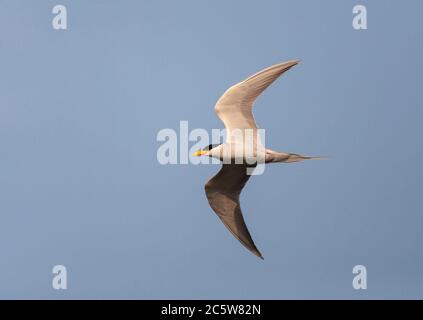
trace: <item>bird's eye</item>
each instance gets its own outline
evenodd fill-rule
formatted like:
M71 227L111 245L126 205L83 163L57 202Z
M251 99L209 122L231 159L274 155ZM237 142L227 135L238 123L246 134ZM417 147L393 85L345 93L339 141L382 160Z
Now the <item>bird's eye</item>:
M203 147L203 151L209 151L218 146L220 145L218 144L210 144L210 145L204 148Z

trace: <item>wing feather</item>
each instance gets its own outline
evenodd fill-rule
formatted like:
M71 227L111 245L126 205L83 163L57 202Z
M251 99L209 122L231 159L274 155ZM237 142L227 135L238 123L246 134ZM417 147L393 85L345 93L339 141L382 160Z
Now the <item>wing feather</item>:
M215 110L217 115L224 124L227 131L228 140L234 139L233 138L230 132L236 129L254 129L254 136L257 137L257 126L252 111L253 106L255 101L262 92L267 88L282 74L298 63L298 60L294 60L274 65L259 72L236 84L228 89L217 102L215 106Z
M223 164L221 170L211 179L205 184L205 190L208 201L211 207L231 233L250 251L257 256L263 259L261 254L255 245L253 240L245 223L240 206L239 196L243 188L247 182L250 176L247 173L247 169L246 165L240 164Z

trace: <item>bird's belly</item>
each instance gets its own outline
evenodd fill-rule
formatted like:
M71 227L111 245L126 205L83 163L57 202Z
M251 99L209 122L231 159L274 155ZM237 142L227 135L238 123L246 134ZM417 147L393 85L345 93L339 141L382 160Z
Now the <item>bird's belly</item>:
M265 149L255 146L247 146L232 144L225 144L218 151L211 154L211 156L220 160L226 164L241 164L245 163L250 164L265 163Z

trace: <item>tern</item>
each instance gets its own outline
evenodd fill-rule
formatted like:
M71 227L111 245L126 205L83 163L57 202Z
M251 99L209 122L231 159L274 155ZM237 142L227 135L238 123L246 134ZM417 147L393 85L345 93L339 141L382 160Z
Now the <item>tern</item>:
M217 115L224 124L227 134L226 142L222 144L213 144L195 152L192 156L208 156L218 159L223 162L221 170L205 184L205 192L210 206L230 232L250 251L259 258L264 258L256 246L245 223L240 206L240 194L252 174L248 169L254 168L260 163L290 163L313 159L321 159L326 157L313 157L287 152L277 152L266 148L262 145L258 129L252 113L253 105L260 94L285 72L300 62L298 59L274 65L263 70L232 86L220 97L215 106L215 111Z

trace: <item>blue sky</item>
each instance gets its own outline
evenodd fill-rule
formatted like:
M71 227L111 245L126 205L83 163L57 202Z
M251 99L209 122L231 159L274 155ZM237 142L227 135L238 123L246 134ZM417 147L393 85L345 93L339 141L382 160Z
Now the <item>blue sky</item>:
M208 1L5 1L0 2L0 187L0 298L127 298L131 299L202 298L341 298L423 298L422 222L422 152L423 118L421 88L423 46L421 38L423 4L417 1ZM241 196L245 219L265 261L261 261L249 253L231 236L208 206L203 189L204 182L219 169L219 165L160 165L156 160L158 131L164 128L178 129L180 120L188 120L191 128L222 128L212 108L226 88L265 67L289 59L302 59L302 63L288 72L259 99L254 112L259 126L266 129L266 145L273 149L315 155L330 155L330 160L267 167L264 175L252 178ZM358 32L351 27L353 5L366 4L368 11L368 30ZM51 287L53 265L64 264L68 272L68 290L59 292ZM52 29L52 9L58 3L68 7L68 31ZM366 265L368 273L368 289L357 291L351 287L353 265Z

